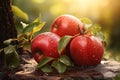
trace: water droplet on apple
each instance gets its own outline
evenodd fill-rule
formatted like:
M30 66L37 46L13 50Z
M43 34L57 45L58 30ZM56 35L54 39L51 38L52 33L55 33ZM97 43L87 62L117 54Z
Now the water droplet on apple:
M93 58L95 58L95 55L92 55Z
M94 49L96 49L96 46L94 46Z
M54 43L53 39L52 41L51 39L50 43Z
M94 59L97 61L99 59Z

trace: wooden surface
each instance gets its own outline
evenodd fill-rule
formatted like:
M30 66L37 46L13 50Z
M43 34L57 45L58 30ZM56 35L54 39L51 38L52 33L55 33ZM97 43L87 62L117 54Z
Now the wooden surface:
M37 64L33 58L29 58L24 55L22 57L22 62L19 67L17 71L15 73L9 74L12 79L17 80L112 80L112 78L116 76L116 74L120 73L120 62L115 61L113 60L101 61L101 64L98 65L93 67L78 67L76 66L69 68L68 69L64 74L59 74L55 71L51 73L44 73L38 70L37 71L35 67Z

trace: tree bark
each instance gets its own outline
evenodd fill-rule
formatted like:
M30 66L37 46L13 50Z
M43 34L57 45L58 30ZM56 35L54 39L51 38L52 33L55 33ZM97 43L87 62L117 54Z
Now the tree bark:
M8 39L11 38L16 38L17 36L17 32L15 26L13 15L12 9L11 6L11 0L0 0L0 49L5 47L4 43L3 42L3 41ZM4 55L2 51L0 54L0 65L4 64L3 63L3 56L4 58L3 54Z

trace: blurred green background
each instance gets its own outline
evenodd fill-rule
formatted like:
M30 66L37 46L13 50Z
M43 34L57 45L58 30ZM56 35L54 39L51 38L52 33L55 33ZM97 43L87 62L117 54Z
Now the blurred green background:
M75 16L79 18L85 17L90 18L93 22L98 24L101 25L105 36L106 42L107 40L107 45L105 51L106 49L107 56L105 53L105 56L106 58L113 57L117 60L120 60L120 56L118 56L120 52L120 4L119 0L12 0L12 4L13 4L17 6L21 9L28 14L29 18L29 21L26 21L22 20L23 22L28 23L32 22L32 21L40 15L41 15L41 19L46 22L46 24L42 30L39 32L50 31L51 25L55 18L63 14L70 14ZM21 20L21 19L16 17L16 20L17 30L18 28L20 32L21 26L20 22Z

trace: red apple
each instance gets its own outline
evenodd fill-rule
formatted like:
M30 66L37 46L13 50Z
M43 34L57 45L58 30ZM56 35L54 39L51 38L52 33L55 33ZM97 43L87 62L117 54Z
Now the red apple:
M52 25L51 32L58 34L60 37L67 35L69 35L74 36L74 35L79 33L78 27L82 30L84 30L84 27L82 22L76 17L71 15L65 14L63 15L62 15L55 19L55 20Z
M74 38L73 39L70 44L70 53L71 57L76 65L83 66L92 66L96 65L100 63L104 52L104 47L102 43L97 37L89 35L80 35Z
M60 56L57 49L58 49L58 43L60 39L61 38L57 35L51 32L45 32L40 34L32 40L31 46L31 50L34 56L34 59L39 63L44 57L48 57L57 58Z

